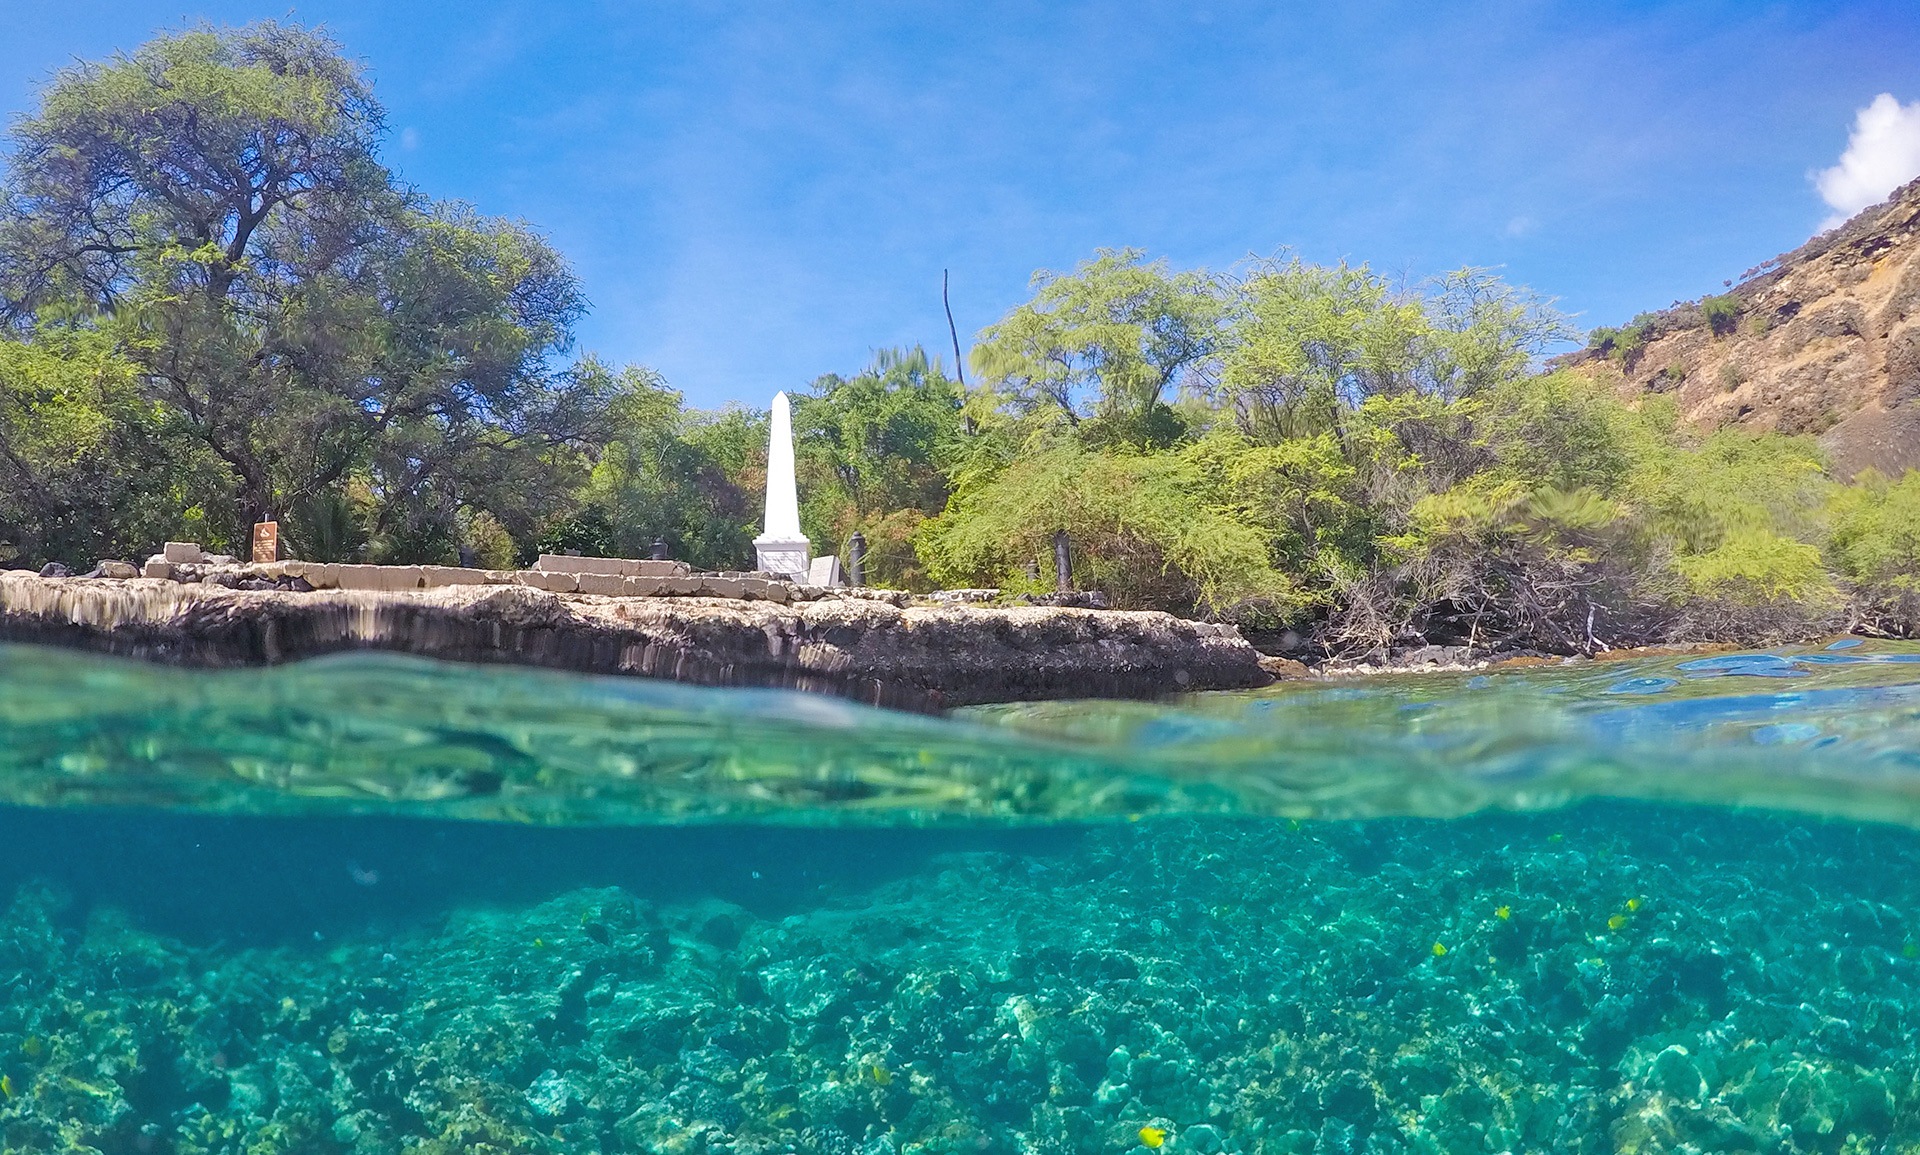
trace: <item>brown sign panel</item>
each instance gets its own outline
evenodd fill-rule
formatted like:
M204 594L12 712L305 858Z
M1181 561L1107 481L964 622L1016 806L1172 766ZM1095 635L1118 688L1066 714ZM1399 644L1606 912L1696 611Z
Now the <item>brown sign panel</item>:
M257 563L270 563L278 560L278 526L275 520L254 524L252 544L252 562Z

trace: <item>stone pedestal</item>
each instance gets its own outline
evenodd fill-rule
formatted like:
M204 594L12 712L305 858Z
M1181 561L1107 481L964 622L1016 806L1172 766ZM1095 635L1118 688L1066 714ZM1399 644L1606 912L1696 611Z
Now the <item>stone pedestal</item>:
M803 584L807 579L811 565L810 540L804 536L778 537L762 535L754 540L757 561L756 569L763 572L784 574Z

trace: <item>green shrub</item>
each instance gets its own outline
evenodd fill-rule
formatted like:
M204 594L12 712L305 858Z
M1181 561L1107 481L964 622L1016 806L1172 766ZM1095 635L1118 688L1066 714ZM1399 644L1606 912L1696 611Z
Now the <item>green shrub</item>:
M1835 592L1816 547L1763 528L1743 527L1725 535L1713 549L1681 557L1675 565L1695 593L1741 604L1756 604L1786 601L1818 602L1830 599Z
M1625 325L1617 328L1597 328L1589 334L1589 349L1629 367L1651 341L1654 334L1654 319L1652 314L1643 313L1636 316Z
M510 533L493 514L485 511L471 512L463 520L463 543L472 556L473 564L483 568L500 570L514 568L518 563L519 550Z
M1920 472L1909 472L1895 483L1872 471L1836 494L1832 508L1833 529L1827 543L1827 556L1839 573L1875 597L1908 599L1920 593Z
M1713 334L1724 337L1731 334L1736 330L1738 319L1743 307L1741 300L1737 295L1729 293L1705 298L1700 305L1702 316Z
M949 585L1019 587L1027 564L1035 560L1048 581L1052 578L1052 534L1066 528L1072 537L1076 583L1105 591L1120 606L1223 610L1240 603L1261 603L1284 609L1294 602L1298 591L1270 562L1270 533L1226 500L1216 458L1190 447L1181 451L1118 455L1091 452L1069 440L1023 455L989 481L959 489L944 514L923 524L916 538L919 555L933 580Z

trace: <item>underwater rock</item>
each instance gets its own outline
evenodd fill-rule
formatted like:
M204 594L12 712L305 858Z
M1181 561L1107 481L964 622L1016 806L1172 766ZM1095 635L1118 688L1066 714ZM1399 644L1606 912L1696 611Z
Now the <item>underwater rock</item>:
M1177 820L1093 828L1045 862L992 853L952 854L889 881L825 892L779 911L750 911L705 894L664 904L614 888L575 890L530 906L492 906L312 943L249 948L177 942L39 885L21 886L0 922L1 1150L101 1155L157 1149L179 1155L727 1152L733 1155L936 1155L1146 1151L1222 1155L1773 1152L1782 1155L1911 1150L1920 1139L1920 960L1909 956L1920 841L1913 833L1614 805L1532 817L1302 824Z
M0 640L63 645L197 667L264 665L346 650L379 649L458 661L512 663L605 674L633 674L706 685L786 688L843 696L878 705L925 710L980 703L1087 697L1149 697L1194 690L1258 687L1273 681L1236 629L1161 614L1036 607L903 607L864 597L782 604L693 597L602 599L509 586L459 586L403 592L333 591L309 593L144 579L110 583L57 580L0 572Z

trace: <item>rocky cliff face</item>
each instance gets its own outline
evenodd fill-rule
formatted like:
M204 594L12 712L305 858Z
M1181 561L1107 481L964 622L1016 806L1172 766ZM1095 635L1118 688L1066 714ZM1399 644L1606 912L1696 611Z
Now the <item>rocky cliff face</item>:
M1837 477L1845 480L1870 467L1893 476L1920 465L1920 266L1920 180L1845 224L1759 267L1725 293L1638 318L1621 330L1597 330L1591 348L1560 361L1611 380L1625 395L1671 394L1688 420L1709 428L1724 426L1818 436Z
M864 597L831 597L795 605L701 597L626 598L556 593L512 585L396 591L248 591L160 580L45 579L26 573L0 571L0 641L65 645L157 661L212 667L263 665L347 650L383 650L458 661L515 663L599 674L632 674L704 685L785 688L847 697L878 705L925 711L978 703L1082 697L1150 697L1190 690L1261 687L1271 682L1256 651L1231 627L1183 620L1166 614L1043 607L905 607Z

